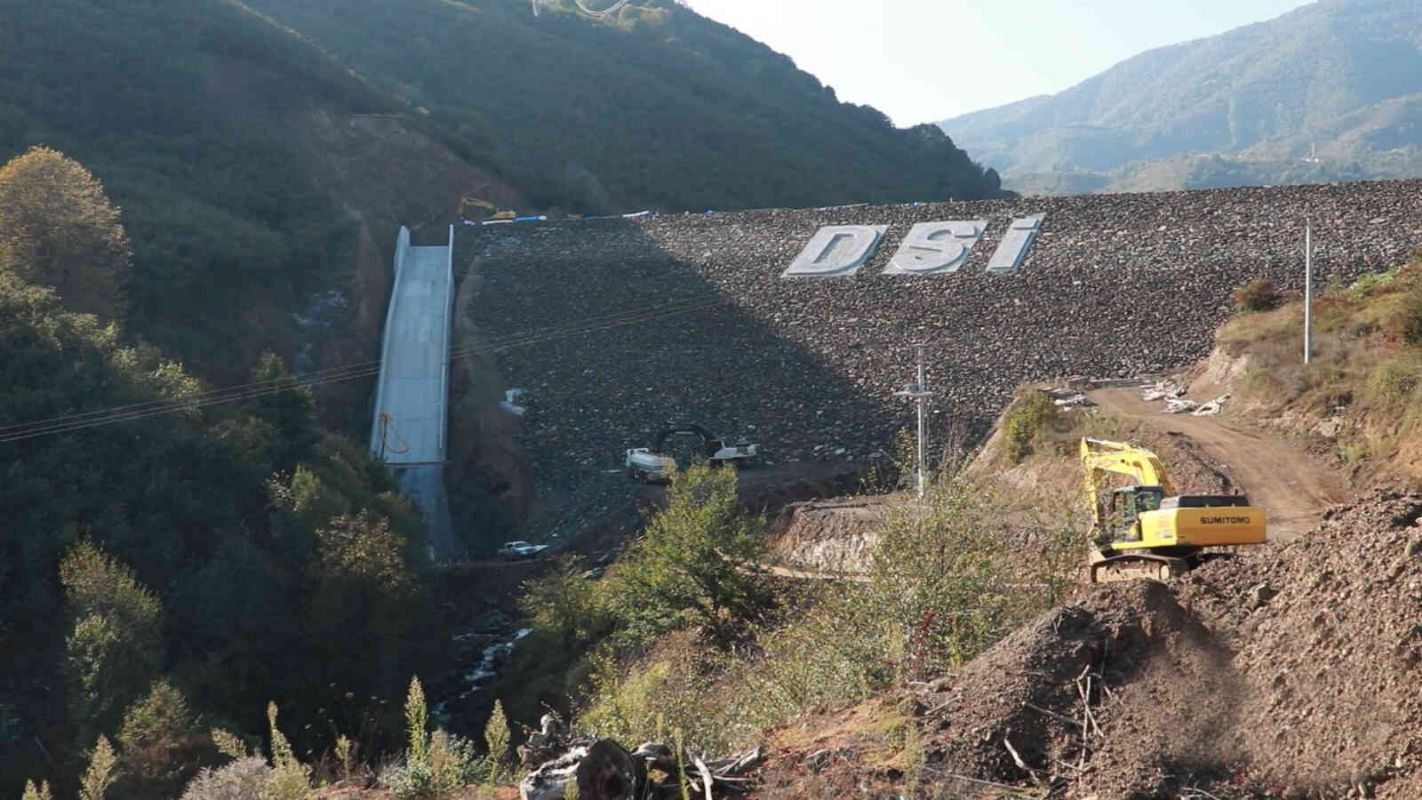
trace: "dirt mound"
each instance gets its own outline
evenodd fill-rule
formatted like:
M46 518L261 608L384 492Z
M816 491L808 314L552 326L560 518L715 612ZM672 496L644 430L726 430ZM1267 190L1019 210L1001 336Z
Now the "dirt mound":
M1212 565L1192 573L1180 588L1181 597L1221 631L1237 654L1234 666L1249 688L1233 736L1237 750L1248 755L1251 774L1269 784L1313 787L1322 794L1352 785L1380 783L1422 766L1422 697L1416 692L1417 669L1422 657L1422 531L1422 495L1382 492L1348 507L1331 510L1315 533L1266 553Z
M1130 795L1140 786L1150 795L1183 787L1174 764L1203 760L1200 747L1230 714L1233 681L1226 652L1161 583L1141 582L1105 587L1078 604L1053 611L1010 636L953 675L901 696L897 706L882 701L826 714L778 733L775 742L782 747L762 786L764 797L821 797L836 789L844 796L874 796L909 787L922 796L967 797L993 785L1054 788L1058 793L1089 785L1101 798ZM1211 686L1213 702L1197 703L1187 687Z
M792 568L830 574L850 573L861 574L869 572L873 550L878 545L879 531L893 501L888 497L868 496L796 503L783 509L772 526L773 550L779 561Z
M1416 689L1422 643L1422 494L1383 492L1329 511L1320 527L1307 537L1204 566L1171 586L1143 581L1103 587L1019 630L950 676L853 709L828 711L776 733L777 756L766 774L763 797L877 796L910 790L922 796L965 797L998 785L1035 795L1068 798L1220 797L1422 797L1422 696Z

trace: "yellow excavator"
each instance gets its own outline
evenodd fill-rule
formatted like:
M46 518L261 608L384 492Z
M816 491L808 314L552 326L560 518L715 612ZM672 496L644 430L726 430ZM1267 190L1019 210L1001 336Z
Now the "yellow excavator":
M1225 551L1210 549L1262 544L1267 541L1266 511L1249 505L1244 496L1177 495L1162 462L1151 450L1122 443L1086 438L1081 441L1081 461L1085 472L1087 498L1095 515L1090 536L1089 576L1091 584L1148 577L1166 581ZM1125 475L1134 481L1133 485L1103 490L1108 475Z

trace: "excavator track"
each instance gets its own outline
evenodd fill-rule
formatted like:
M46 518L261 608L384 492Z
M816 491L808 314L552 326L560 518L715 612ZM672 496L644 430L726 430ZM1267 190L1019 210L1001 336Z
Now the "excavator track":
M1187 572L1192 566L1189 559L1145 554L1127 554L1103 557L1098 560L1094 558L1088 568L1090 583L1097 584L1148 579L1153 579L1166 582Z
M1231 558L1236 553L1226 550L1198 551L1187 555L1165 555L1147 552L1127 553L1109 555L1093 552L1088 569L1088 579L1091 584L1098 584L1145 579L1152 579L1167 582L1210 561Z

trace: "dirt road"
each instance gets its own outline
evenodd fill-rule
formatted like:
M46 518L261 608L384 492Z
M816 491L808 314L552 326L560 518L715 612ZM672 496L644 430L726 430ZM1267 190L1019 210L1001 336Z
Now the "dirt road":
M1110 389L1091 393L1091 399L1110 413L1162 432L1186 435L1207 455L1225 466L1230 478L1251 501L1268 512L1271 539L1287 541L1307 532L1317 524L1324 509L1330 505L1348 500L1352 496L1345 477L1337 470L1278 434L1261 430L1233 418L1229 409L1217 416L1168 415L1161 412L1159 404L1146 404L1135 389Z

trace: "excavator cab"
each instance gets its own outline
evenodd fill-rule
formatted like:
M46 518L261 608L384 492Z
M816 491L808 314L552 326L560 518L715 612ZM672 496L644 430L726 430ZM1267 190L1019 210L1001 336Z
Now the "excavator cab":
M1113 490L1110 495L1110 507L1099 521L1101 543L1116 542L1135 542L1141 539L1140 515L1144 512L1156 511L1161 508L1165 495L1163 486L1130 486Z

